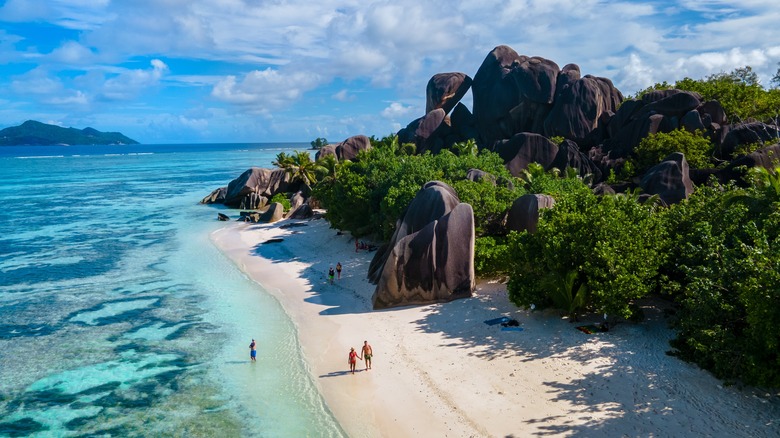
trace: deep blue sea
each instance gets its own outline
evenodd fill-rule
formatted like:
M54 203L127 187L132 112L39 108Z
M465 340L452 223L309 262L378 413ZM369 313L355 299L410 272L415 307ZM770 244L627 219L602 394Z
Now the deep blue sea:
M307 149L307 144L241 144L179 145L0 147L0 436L192 436L335 437L344 435L321 398L303 360L294 327L276 300L240 271L210 243L209 234L226 225L216 220L218 210L234 217L236 212L197 203L214 189L224 185L252 166L269 167L278 152ZM248 345L253 337L259 344L257 363L250 362Z

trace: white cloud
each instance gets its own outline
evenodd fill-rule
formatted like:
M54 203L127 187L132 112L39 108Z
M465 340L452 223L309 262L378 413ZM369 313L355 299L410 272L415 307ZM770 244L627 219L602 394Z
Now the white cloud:
M406 106L399 102L393 102L383 110L382 109L381 116L385 118L396 121L411 117L414 118L415 108L412 106ZM411 123L411 119L407 121Z
M355 96L350 94L349 93L347 89L343 89L332 95L332 98L338 101L345 102L353 101L355 100Z
M59 47L51 52L49 56L55 62L67 64L85 64L93 61L94 57L92 51L88 48L75 41L67 41Z
M231 75L226 77L217 83L212 90L212 96L221 101L244 106L251 110L264 113L271 110L288 107L301 98L304 93L320 85L321 77L315 73L303 71L285 72L268 68L264 70L255 70L248 73L240 80L235 76Z
M151 69L139 69L127 70L121 73L117 76L106 80L102 85L99 95L102 99L109 100L127 100L136 96L141 92L146 89L157 85L162 77L169 71L168 66L162 61L158 59L154 59L150 61Z

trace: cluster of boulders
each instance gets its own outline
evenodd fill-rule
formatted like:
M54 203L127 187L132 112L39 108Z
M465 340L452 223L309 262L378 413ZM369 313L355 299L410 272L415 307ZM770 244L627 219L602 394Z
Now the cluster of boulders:
M758 122L730 124L720 103L714 100L705 101L696 93L678 90L660 90L647 93L640 98L625 100L609 79L582 74L578 65L569 64L560 69L555 62L544 58L521 55L508 46L498 46L488 54L473 78L459 72L435 74L426 86L426 113L398 132L399 143L414 143L418 153L429 151L434 153L450 148L456 143L475 139L479 148L498 152L513 175L520 176L530 163L538 163L546 169L575 170L582 176L589 175L593 185L603 183L612 171L619 171L643 138L659 132L669 132L681 128L708 136L716 146L715 160L729 160L739 145L759 142L772 144L778 142L778 127ZM734 171L690 171L684 156L674 154L630 183L612 187L597 186L597 193L608 193L640 187L647 196L656 195L665 203L677 202L690 194L695 181L703 182L713 173L722 180L733 178ZM473 96L473 112L459 101L470 88Z
M271 223L287 218L296 219L309 219L315 214L312 204L310 187L299 181L294 181L289 172L282 168L266 168L252 167L233 180L225 187L218 188L201 200L201 204L223 204L228 207L242 209L239 221ZM356 135L338 144L326 146L316 153L316 158L331 154L338 160L354 160L360 151L371 148L370 139L364 135ZM277 202L269 203L274 196L281 193L285 195L291 206L287 213L283 204ZM227 216L223 214L218 216L218 220L226 220Z

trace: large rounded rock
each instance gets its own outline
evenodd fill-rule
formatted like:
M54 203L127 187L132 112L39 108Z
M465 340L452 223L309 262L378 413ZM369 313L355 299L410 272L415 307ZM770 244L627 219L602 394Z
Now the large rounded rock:
M536 232L539 219L539 213L540 209L552 208L555 204L555 200L551 196L542 194L526 194L515 200L510 209L507 216L506 227L508 231L516 231L520 232L525 231L532 233Z
M337 144L329 144L324 146L317 151L315 155L315 161L325 157L326 156L330 155L338 158L336 151Z
M259 220L260 222L271 223L276 222L284 218L284 206L280 203L276 202L271 204L267 210L260 215Z
M552 109L544 121L544 134L549 137L558 136L579 141L585 139L592 131L596 129L603 114L616 112L623 98L622 94L615 88L609 79L595 77L588 75L576 80L571 81L580 72L576 71L576 73L566 77L567 84L558 89Z
M227 187L222 187L215 190L210 194L204 198L199 202L202 204L223 204L225 200L227 191Z
M429 150L433 153L438 153L444 145L444 139L449 127L445 122L446 114L443 109L439 108L431 111L420 120L415 131L414 142L416 146L417 153L420 154Z
M746 155L740 157L730 162L728 166L718 173L718 177L722 182L734 180L740 181L747 170L756 167L763 167L770 170L774 170L777 165L777 161L780 156L780 143L778 143L752 152Z
M228 184L225 197L224 204L231 207L238 208L247 197L258 199L261 197L269 198L278 193L293 191L293 185L289 174L283 169L271 169L252 167ZM244 207L242 208L258 208L258 207Z
M521 94L521 98L544 104L551 104L555 96L557 78L561 68L553 61L539 57L531 57L529 58L521 57L522 61L515 65L513 71L513 77Z
M463 73L454 72L452 73L440 73L433 76L429 81L426 88L426 114L436 109L440 108L444 110L445 114L449 114L452 109L459 103L471 86L472 80L469 76Z
M511 74L516 63L522 62L523 58L509 46L502 45L496 47L488 54L475 75L472 83L473 111L480 137L479 142L484 145L492 145L498 140L509 138L514 134L513 122L509 116L511 110L520 103L520 94L515 81Z
M452 210L460 201L454 189L445 183L438 181L433 181L425 184L410 203L403 217L397 222L395 231L388 244L377 251L369 266L368 278L370 282L375 284L379 281L383 267L395 244L406 236L415 233Z
M390 307L450 301L454 299L470 297L475 287L474 262L474 243L475 239L473 211L470 205L461 202L448 213L428 224L424 228L401 239L394 245L383 268L372 299L373 309L381 309Z
M335 152L339 161L347 160L351 161L355 159L360 151L371 149L370 139L364 135L356 135L345 140L335 147Z
M501 157L504 161L506 166L512 175L517 177L521 176L530 163L534 162L542 165L546 169L550 166L558 152L558 146L547 138L538 134L524 132L516 134L509 139L497 142L494 149Z
M726 158L732 156L739 146L759 143L768 145L775 143L780 135L777 127L759 122L752 122L731 126L718 152L719 157Z
M658 195L661 200L668 205L674 204L686 199L693 193L694 187L689 175L689 169L687 161L682 153L677 152L671 154L660 163L649 169L642 178L640 182L640 186L645 193L651 195Z

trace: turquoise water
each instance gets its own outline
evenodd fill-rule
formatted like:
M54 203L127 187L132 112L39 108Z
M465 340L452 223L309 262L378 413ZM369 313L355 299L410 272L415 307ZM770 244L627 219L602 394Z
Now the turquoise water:
M251 281L212 245L208 234L227 225L216 220L217 210L235 216L233 211L198 204L199 200L252 166L268 167L278 151L307 148L302 144L247 144L239 145L161 145L0 148L0 425L0 436L344 436L319 395L302 358L294 327L276 300ZM249 362L248 345L253 337L260 344L257 363Z

